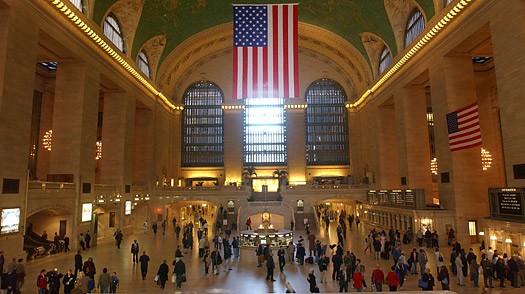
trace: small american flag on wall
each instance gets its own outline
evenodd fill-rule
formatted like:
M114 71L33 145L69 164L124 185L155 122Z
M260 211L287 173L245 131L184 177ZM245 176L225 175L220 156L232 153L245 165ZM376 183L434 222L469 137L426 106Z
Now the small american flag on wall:
M481 145L482 141L479 120L478 106L477 102L446 115L450 150L455 151L461 150Z
M299 97L298 70L298 4L277 4L273 5L233 5L234 34L233 63L233 82L232 93L233 99L252 98L294 98Z

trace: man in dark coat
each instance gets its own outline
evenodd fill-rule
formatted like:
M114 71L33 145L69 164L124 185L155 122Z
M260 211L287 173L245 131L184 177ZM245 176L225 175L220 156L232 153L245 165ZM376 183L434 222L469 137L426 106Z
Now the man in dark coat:
M137 240L134 240L134 244L133 242L131 246L131 250L133 261L133 263L139 262L138 254L139 252L139 243L138 245Z
M146 251L143 251L143 255L139 258L139 261L141 265L141 269L142 279L145 280L148 270L148 264L150 260L150 259L148 255L146 255Z
M334 280L339 279L339 276L341 265L343 262L342 256L338 253L336 253L332 258L333 269L332 278Z
M185 275L186 273L185 264L182 260L182 258L176 258L176 259L173 263L174 267L174 271L173 272L176 276L176 282L177 288L181 288L182 283L185 282Z
M80 250L79 250L75 256L74 258L75 262L75 268L74 275L76 276L78 272L78 271L82 271L83 263L83 261Z
M166 282L168 279L169 268L166 262L166 260L163 260L163 262L160 266L157 273L160 285L161 285L161 289L164 289L165 287Z
M272 282L276 281L273 276L275 265L272 252L270 253L266 259L267 265L267 273L266 280L271 280Z
M278 251L277 256L278 254L278 258L280 270L281 274L283 271L283 269L286 263L285 259L286 253L284 249L284 246L282 246Z

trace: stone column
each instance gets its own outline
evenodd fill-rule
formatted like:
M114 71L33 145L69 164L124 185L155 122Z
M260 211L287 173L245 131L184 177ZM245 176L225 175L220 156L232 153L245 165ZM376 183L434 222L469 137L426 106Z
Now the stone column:
M142 108L137 108L135 111L135 125L134 130L133 153L133 185L142 186L150 186L150 181L152 180L153 172L153 166L154 150L153 146L154 142L154 118L152 109Z
M171 168L173 170L171 175L175 182L174 185L177 186L180 175L180 170L182 158L182 108L178 108L172 112L171 119L171 128L170 132L172 135L171 162L172 164Z
M378 187L382 189L389 189L400 188L400 180L398 163L397 140L397 135L394 104L389 105L382 105L376 108L378 146L378 176L376 180L378 181Z
M494 13L490 25L493 51L499 101L504 160L507 186L514 187L525 185L525 179L515 177L514 168L525 164L525 158L523 154L523 146L525 146L525 129L523 125L523 111L525 87L525 61L522 57L525 46L525 3L521 1L496 1L493 10L498 11L505 11L505 13Z
M116 212L117 226L125 230L124 215L125 202L133 200L133 196L126 192L126 185L131 188L132 183L133 165L133 146L135 122L135 98L124 91L105 92L104 99L102 130L102 156L100 159L100 183L117 186L117 191L122 197L120 203L114 203Z
M439 173L449 173L450 183L443 183L441 178L438 174L439 195L440 201L444 208L453 210L455 214L456 229L459 242L463 244L470 244L468 229L468 220L474 220L488 215L487 186L483 179L479 146L454 152L450 151L446 118L447 114L462 108L476 101L475 83L471 56L463 57L445 57L429 69L430 83L432 95L432 105L434 116L434 124L437 160Z
M398 135L398 142L399 169L401 177L406 177L406 184L401 188L420 189L425 189L425 193L426 203L432 203L432 178L430 168L430 151L428 129L426 117L427 110L425 90L423 87L404 87L395 89L395 106Z
M29 23L27 16L23 11L27 4L20 1L11 1L12 6L0 5L0 119L0 192L3 187L3 181L8 178L18 182L18 192L14 194L0 194L0 207L21 207L20 222L20 234L0 238L0 247L5 251L4 256L8 257L23 256L23 235L25 224L26 207L24 201L25 197L29 152L33 98L33 88L35 77L35 64L37 55L39 27Z
M288 99L285 105L287 106L286 111L287 157L288 165L288 177L290 181L306 181L306 133L305 110L306 104L304 101L297 99Z
M242 180L243 160L243 110L244 101L240 100L229 100L227 104L223 104L224 116L224 174L226 182L239 182Z
M133 155L133 148L135 121L135 98L127 93L121 91L117 92L109 92L104 94L104 105L102 131L102 145L101 172L100 180L102 184L115 185L119 187L121 193L124 193L124 185L132 185Z
M50 174L73 174L76 182L80 176L83 183L94 184L95 174L95 159L97 130L100 74L87 64L79 61L65 61L59 63L57 70L53 116L53 131L50 170Z

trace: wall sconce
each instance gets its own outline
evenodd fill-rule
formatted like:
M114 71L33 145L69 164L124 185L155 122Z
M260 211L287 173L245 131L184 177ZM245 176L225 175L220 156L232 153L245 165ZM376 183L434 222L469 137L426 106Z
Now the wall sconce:
M485 235L483 231L480 231L479 234L480 236L484 236Z

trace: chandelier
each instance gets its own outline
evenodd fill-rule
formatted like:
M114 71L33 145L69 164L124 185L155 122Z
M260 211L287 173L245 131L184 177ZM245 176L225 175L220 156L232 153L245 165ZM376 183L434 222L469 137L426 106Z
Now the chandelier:
M98 160L101 158L102 158L102 141L97 141L96 144L96 155L95 159Z
M43 144L44 148L51 152L52 148L52 130L50 130L46 132L43 137Z
M481 148L481 158L482 166L483 170L487 170L491 167L492 163L492 156L489 151L483 148Z
M430 165L431 167L431 172L433 175L437 175L438 173L438 169L437 158L433 158L431 161Z

